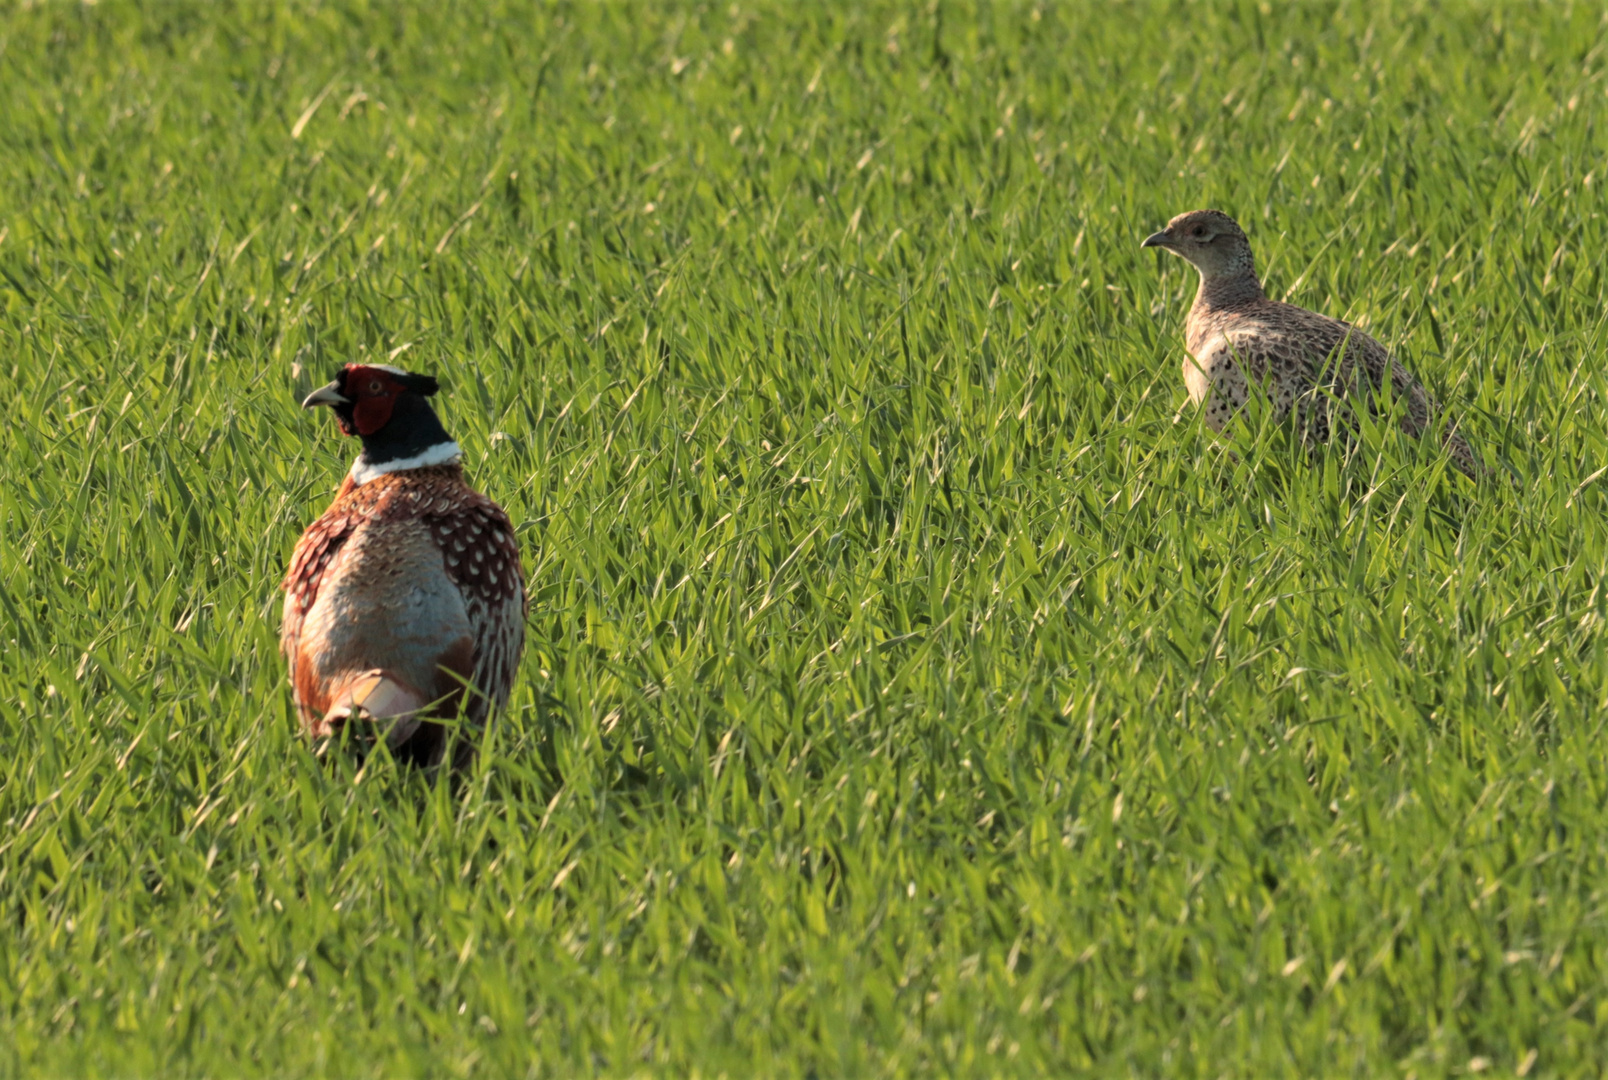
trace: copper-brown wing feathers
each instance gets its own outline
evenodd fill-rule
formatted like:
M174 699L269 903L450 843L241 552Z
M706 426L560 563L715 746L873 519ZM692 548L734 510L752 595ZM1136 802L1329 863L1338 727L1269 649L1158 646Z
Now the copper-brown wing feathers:
M305 532L295 550L283 586L286 593L282 638L304 724L312 731L327 704L323 699L336 680L327 673L349 666L355 675L387 659L361 647L363 634L346 625L333 657L329 640L302 642L303 633L330 633L327 618L306 626L334 564L342 589L372 587L354 584L348 568L385 560L390 546L427 540L440 554L439 572L459 595L473 645L472 681L479 692L464 705L470 720L483 723L490 710L507 702L523 643L525 600L518 548L508 516L493 502L467 485L457 464L390 472L359 486L348 480L327 512ZM392 641L392 627L374 629L373 639ZM440 641L443 658L451 653L456 643ZM318 678L306 669L312 656L317 657ZM418 587L419 581L397 581L392 588ZM350 664L340 658L350 651Z
M282 652L293 664L304 619L316 600L323 574L355 528L359 518L344 511L342 503L348 484L328 511L305 531L294 550L290 564L281 586L286 595L281 636Z
M518 546L507 514L491 500L463 486L456 498L438 495L422 518L442 551L447 575L459 588L464 598L475 643L474 685L498 707L509 695L523 642L526 605Z

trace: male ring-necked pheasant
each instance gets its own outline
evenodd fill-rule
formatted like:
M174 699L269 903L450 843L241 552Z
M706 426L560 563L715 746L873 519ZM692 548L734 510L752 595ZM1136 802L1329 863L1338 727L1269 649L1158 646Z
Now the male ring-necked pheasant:
M361 437L362 450L329 509L301 535L284 582L285 599L281 642L304 730L313 739L334 735L347 724L366 723L358 742L383 738L398 757L432 765L441 761L446 729L431 719L458 716L477 726L508 699L523 644L525 600L519 550L505 511L465 483L458 450L427 399L438 390L437 379L385 365L350 364L304 400L303 407L331 406L343 434Z
M1231 217L1217 210L1196 210L1179 215L1140 245L1168 250L1194 264L1200 275L1199 291L1186 320L1186 344L1190 357L1182 366L1189 397L1206 410L1206 424L1218 432L1249 398L1251 381L1264 386L1279 418L1296 409L1303 438L1310 443L1328 439L1332 424L1331 399L1374 398L1388 379L1393 396L1400 402L1399 423L1405 433L1418 437L1430 427L1436 406L1419 381L1376 340L1351 324L1266 297L1256 273L1251 248L1243 230ZM1484 472L1468 442L1449 425L1443 443L1454 465L1473 477Z

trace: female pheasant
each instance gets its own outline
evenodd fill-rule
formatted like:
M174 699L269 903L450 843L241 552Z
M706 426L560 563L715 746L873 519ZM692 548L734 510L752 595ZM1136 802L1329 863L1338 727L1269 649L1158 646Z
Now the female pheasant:
M439 764L445 744L445 727L426 718L462 716L477 727L507 701L523 644L525 600L519 551L507 514L464 481L458 451L427 399L438 390L437 379L385 365L349 364L303 401L303 408L330 405L343 434L360 436L363 448L331 506L299 539L282 587L286 593L281 640L302 725L310 738L323 738L358 720L368 723L359 740L382 737L398 757L430 765Z
M1146 238L1140 246L1161 248L1188 260L1200 273L1200 286L1186 321L1186 344L1190 357L1182 365L1189 396L1206 410L1206 424L1219 433L1251 396L1253 382L1263 384L1280 418L1296 410L1304 439L1311 444L1328 440L1335 422L1348 423L1344 410L1333 408L1333 399L1365 398L1371 408L1387 379L1400 407L1399 425L1415 438L1430 430L1437 407L1418 380L1375 339L1351 324L1267 297L1256 274L1252 251L1245 233L1233 218L1217 210L1198 210L1175 216L1163 230ZM1484 470L1469 442L1449 423L1441 440L1455 467L1478 478Z

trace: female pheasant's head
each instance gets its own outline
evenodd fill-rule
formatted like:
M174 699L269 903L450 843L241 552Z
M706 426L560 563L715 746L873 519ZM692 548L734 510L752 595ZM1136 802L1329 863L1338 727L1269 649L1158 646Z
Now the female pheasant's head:
M1146 238L1141 247L1160 247L1182 257L1194 265L1205 280L1229 280L1242 277L1255 278L1253 255L1245 233L1234 219L1220 210L1194 210L1174 217L1165 229Z
M330 405L343 434L360 436L364 447L351 472L358 485L384 473L451 462L459 458L459 447L451 440L427 399L439 390L438 380L431 376L410 373L389 365L347 364L337 372L334 381L314 391L302 402L304 408Z

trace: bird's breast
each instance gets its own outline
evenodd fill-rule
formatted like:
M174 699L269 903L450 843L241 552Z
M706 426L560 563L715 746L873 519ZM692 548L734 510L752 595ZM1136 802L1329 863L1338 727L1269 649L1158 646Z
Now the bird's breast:
M1192 401L1198 404L1204 401L1210 392L1212 384L1211 377L1197 359L1191 356L1186 358L1182 366L1184 380L1188 394Z

